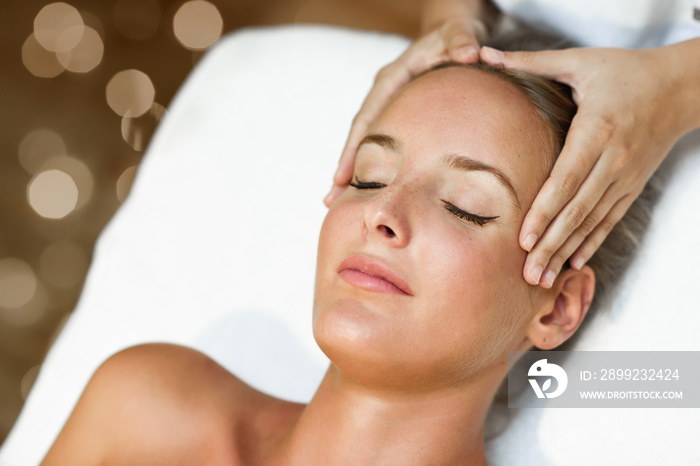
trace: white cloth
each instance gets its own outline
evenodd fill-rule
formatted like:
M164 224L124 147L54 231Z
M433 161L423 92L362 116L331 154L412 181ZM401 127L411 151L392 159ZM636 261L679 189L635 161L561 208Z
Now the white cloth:
M700 0L493 0L501 10L518 16L530 23L541 28L552 30L572 39L583 46L643 48L672 44L700 36Z
M131 195L99 239L94 260L79 305L50 352L19 419L0 452L0 466L36 466L54 440L92 373L106 357L123 348L140 342L163 341L184 344L203 351L255 387L277 396L300 401L309 400L328 363L313 342L310 317L318 230L325 212L321 200L327 191L351 121L380 67L397 57L409 43L405 38L331 28L294 27L244 31L224 39L203 59L176 98L145 157ZM695 290L700 270L687 254L695 252L700 220L700 130L682 139L670 159L681 166L658 208L664 215L655 219L647 243L610 310L601 310L578 349L611 350L700 350L697 332L700 321ZM491 465L700 464L700 419L695 410L531 410L518 413L506 433L486 444Z

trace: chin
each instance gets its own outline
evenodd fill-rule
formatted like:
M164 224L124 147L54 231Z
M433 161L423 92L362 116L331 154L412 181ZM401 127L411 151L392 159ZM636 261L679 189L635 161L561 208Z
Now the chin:
M404 352L396 345L401 339L396 336L400 331L389 318L359 300L347 298L328 303L316 303L314 310L314 337L320 348L338 370L344 375L363 385L387 388L391 386L406 385L405 372L398 370L392 356Z
M439 344L428 344L426 338L419 336L408 327L401 326L408 320L394 318L373 308L370 304L354 299L347 298L329 302L317 301L314 307L314 336L318 345L338 371L344 376L365 387L382 390L392 390L404 392L424 391L449 386L459 385L474 374L469 368L479 354L476 347L468 352L447 350Z

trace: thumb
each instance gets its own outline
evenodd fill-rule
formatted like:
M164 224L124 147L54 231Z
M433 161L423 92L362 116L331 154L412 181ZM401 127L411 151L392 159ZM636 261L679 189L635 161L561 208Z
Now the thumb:
M542 51L534 52L505 52L489 47L481 47L480 57L483 62L493 66L501 66L507 69L514 69L524 71L569 84L566 78L570 75L576 61L575 54L575 49Z
M473 30L478 26L466 21L450 21L444 25L441 31L442 40L448 57L455 62L468 63L479 62L479 42Z
M466 32L461 32L450 37L447 47L447 53L451 60L462 63L473 63L479 61L479 44L474 35Z

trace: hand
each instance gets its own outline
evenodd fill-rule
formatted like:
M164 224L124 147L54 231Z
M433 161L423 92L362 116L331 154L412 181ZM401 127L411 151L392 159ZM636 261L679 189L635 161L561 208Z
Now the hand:
M463 20L451 20L414 42L397 60L381 69L376 76L374 84L353 122L348 139L340 159L338 168L334 176L334 186L323 201L328 207L346 188L351 179L357 147L366 134L367 129L378 116L392 97L416 75L441 63L452 61L464 63L479 62L479 41L477 37L483 37L487 31L480 21L465 19Z
M685 46L693 41L681 44L644 50L580 48L557 51L527 52L501 52L485 47L481 51L481 60L490 64L534 73L570 85L578 109L563 148L548 179L541 189L523 222L519 239L522 248L529 251L522 274L528 283L550 288L567 258L574 269L580 269L591 258L613 227L623 216L679 137L697 125L697 84L688 85L698 78L697 71L688 72L687 63L693 64L694 56L681 57L674 47ZM700 50L700 42L695 40L694 51Z

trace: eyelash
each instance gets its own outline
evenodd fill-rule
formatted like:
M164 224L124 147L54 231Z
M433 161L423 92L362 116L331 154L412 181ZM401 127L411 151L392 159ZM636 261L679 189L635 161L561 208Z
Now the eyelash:
M349 182L349 185L359 190L370 189L380 189L386 187L386 185L382 183L376 182L368 182L360 181L356 175L353 181Z
M448 201L441 200L449 212L459 218L473 223L479 226L483 226L490 221L498 218L498 216L490 217L485 217L476 215L463 210ZM356 175L354 180L348 184L358 190L375 189L380 189L386 187L385 184L377 182L367 182L359 180Z
M447 201L443 200L442 201L447 210L459 218L469 221L479 226L482 226L492 220L498 218L498 216L490 217L485 217L476 215L463 210L454 205Z

